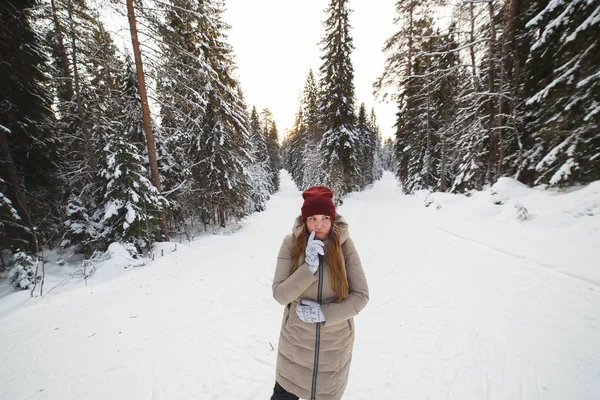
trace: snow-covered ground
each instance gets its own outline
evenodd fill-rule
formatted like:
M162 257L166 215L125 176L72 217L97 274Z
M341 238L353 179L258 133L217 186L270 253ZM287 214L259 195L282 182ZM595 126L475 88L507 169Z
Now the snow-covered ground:
M501 180L491 189L469 197L440 194L404 196L390 173L369 190L348 196L339 211L349 221L351 234L359 251L370 286L371 301L356 319L356 342L349 384L344 399L600 399L600 182L566 194L528 189L511 180ZM29 299L26 293L13 293L0 299L0 399L269 399L274 381L276 349L283 309L271 297L271 281L278 249L299 210L302 197L284 172L281 191L273 196L266 211L248 217L239 231L226 235L207 235L185 244L162 244L166 256L139 268L123 268L125 256L116 251L87 282L69 280L41 298Z

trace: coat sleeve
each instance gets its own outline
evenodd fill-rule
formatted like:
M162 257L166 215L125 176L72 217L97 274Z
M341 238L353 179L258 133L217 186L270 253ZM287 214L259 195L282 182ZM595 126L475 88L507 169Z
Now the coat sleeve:
M280 249L278 257L272 286L273 296L280 304L285 305L290 303L296 299L311 285L318 280L318 275L313 275L310 271L306 263L301 264L294 273L290 275L292 264L293 233L285 237Z
M340 303L330 303L322 306L322 311L327 325L337 324L355 316L364 309L369 299L369 291L365 275L357 251L350 237L343 245L346 271L349 285L349 296Z

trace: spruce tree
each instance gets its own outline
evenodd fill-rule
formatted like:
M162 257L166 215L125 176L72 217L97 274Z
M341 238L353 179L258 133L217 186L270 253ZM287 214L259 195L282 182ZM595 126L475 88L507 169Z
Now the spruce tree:
M33 11L39 4L33 0L16 1L8 0L0 4L0 77L0 165L0 190L11 202L21 219L13 221L5 226L3 242L12 245L12 240L23 239L27 241L31 250L36 248L33 235L33 228L37 227L39 231L49 233L48 221L52 222L53 218L46 218L52 211L57 197L55 173L57 169L58 145L54 132L55 122L52 110L52 97L48 80L49 72L47 54L49 49L44 49L42 37L32 28Z
M280 152L280 146L278 140L278 130L273 116L271 112L268 108L264 108L261 113L261 123L263 136L265 137L269 159L269 168L270 184L272 192L273 193L279 190L279 172L282 166L282 162Z
M357 138L354 104L355 97L353 80L354 72L350 56L353 49L353 42L350 31L348 0L331 0L327 10L328 16L324 23L325 29L325 36L322 41L323 63L320 68L321 78L321 93L320 104L324 134L320 144L320 152L323 158L323 167L327 176L327 181L336 195L336 200L339 204L345 194L359 189L359 142Z
M251 184L251 200L249 212L259 211L263 211L271 193L273 193L272 183L270 171L270 159L267 144L267 140L262 131L260 120L256 107L253 106L250 117L250 135L249 140L252 147L250 154L251 158L251 162L248 168L248 173Z
M99 174L104 183L102 187L104 193L103 200L103 208L100 221L103 227L101 236L106 242L120 241L134 246L138 252L151 246L159 234L160 213L167 208L167 202L158 192L148 178L148 171L144 166L144 157L139 154L139 150L126 139L127 131L108 135L106 144L100 153L99 162L101 168Z
M212 210L206 209L198 193L203 191L202 174L198 169L201 159L200 150L203 146L204 136L202 122L208 100L206 88L209 82L209 68L202 46L205 41L202 30L207 18L200 3L186 0L170 0L159 5L161 12L150 16L151 25L158 32L160 56L157 68L157 94L160 111L161 126L157 134L157 147L161 161L160 165L164 178L164 187L166 192L171 192L172 209L171 218L177 224L185 224L186 220L199 216L207 223L211 220ZM192 175L194 166L196 175Z
M372 172L374 167L375 151L376 151L375 144L372 140L373 134L368 122L365 104L361 102L357 119L356 130L360 146L359 149L359 160L360 178L359 183L361 190L373 182Z
M373 166L371 173L371 182L375 182L381 178L384 170L383 153L381 130L376 117L375 113L374 108L372 108L369 116L368 125L371 132L371 143L375 150Z
M600 179L600 107L600 76L597 71L600 61L598 26L598 1L575 0L570 2L550 3L526 25L535 32L540 32L539 37L532 47L529 70L540 67L540 61L546 59L546 79L538 83L535 91L527 100L527 104L539 113L535 121L539 130L535 135L538 144L537 148L540 160L536 166L539 177L536 181L558 186L589 182Z
M302 120L305 125L309 135L311 143L317 144L321 141L323 133L321 111L319 108L319 102L320 90L311 68L307 76L301 97Z
M296 114L294 125L282 145L282 155L284 167L287 169L299 190L304 190L304 185L303 185L306 167L304 156L304 152L307 145L308 135L308 127L304 120L304 114L301 106Z

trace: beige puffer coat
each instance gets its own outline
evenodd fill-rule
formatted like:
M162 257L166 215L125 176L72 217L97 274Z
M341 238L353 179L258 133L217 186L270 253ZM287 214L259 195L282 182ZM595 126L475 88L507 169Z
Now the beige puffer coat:
M340 238L345 266L349 284L349 296L340 303L336 303L337 296L331 287L327 264L323 264L322 309L326 321L321 325L319 339L317 339L317 324L302 322L296 312L296 305L303 299L317 300L318 292L319 272L313 275L301 255L298 269L290 276L294 237L298 235L303 228L301 217L297 217L292 233L285 237L279 253L273 284L273 296L280 304L285 305L278 348L276 380L283 388L303 399L310 399L315 379L315 400L340 400L346 387L352 356L354 337L354 326L353 319L367 304L369 297L367 282L355 246L350 238L346 221L338 214L335 221L342 224ZM319 341L318 364L315 374L315 350Z

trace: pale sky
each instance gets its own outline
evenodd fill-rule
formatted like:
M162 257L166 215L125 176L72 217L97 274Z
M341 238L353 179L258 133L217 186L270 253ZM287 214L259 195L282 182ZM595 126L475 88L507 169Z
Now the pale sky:
M250 107L255 105L259 111L266 107L273 113L281 138L285 134L285 130L291 128L299 105L298 101L310 68L318 78L318 68L322 65L320 43L325 33L323 25L329 0L226 0L226 11L222 17L230 26L228 43L233 46L239 77L246 101ZM395 0L351 0L348 5L353 11L350 15L351 33L355 49L352 54L355 76L354 80L357 112L360 102L364 102L369 112L373 106L384 138L394 136L396 104L384 104L374 99L372 85L376 78L382 74L385 57L381 50L385 41L394 32Z

